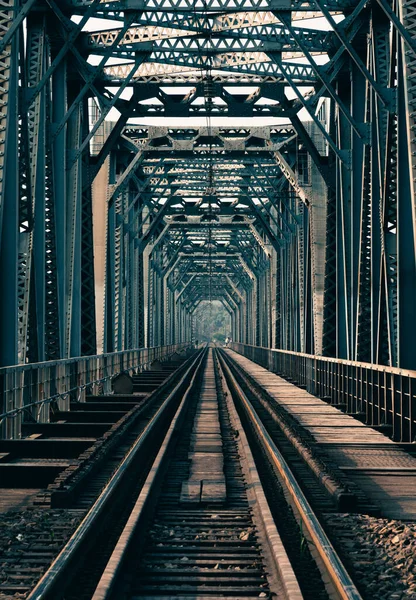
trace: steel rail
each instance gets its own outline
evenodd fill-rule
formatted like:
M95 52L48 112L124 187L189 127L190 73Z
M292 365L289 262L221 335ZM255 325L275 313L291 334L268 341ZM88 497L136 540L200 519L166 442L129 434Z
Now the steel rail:
M120 443L120 438L115 442L120 433L122 437L134 428L139 420L143 418L143 411L151 410L153 406L157 402L161 395L167 392L167 390L175 386L178 381L182 379L183 375L188 370L188 361L186 361L176 369L152 391L146 397L143 404L138 405L130 412L130 416L118 432L114 438L110 435L100 447L100 457L103 458L102 450L105 454L107 449L111 450L114 444ZM77 477L79 471L73 471L65 480L65 487L54 491L52 495L52 506L60 507L58 498L68 498L66 486L71 485L72 479ZM90 464L89 459L80 465L82 470L81 473L85 472L84 468ZM82 485L84 480L82 476L75 485L75 489ZM69 493L71 494L75 491L73 486ZM92 450L94 446L89 449Z
M287 554L286 549L275 524L263 487L250 446L239 416L219 358L219 354L217 350L215 354L222 386L231 422L235 430L239 432L237 443L240 455L244 457L242 464L242 468L248 483L255 497L259 510L259 518L261 522L266 544L268 544L274 567L277 572L285 600L303 600L303 595Z
M93 595L91 600L111 600L116 597L116 589L118 577L141 525L146 523L147 511L153 498L153 493L157 491L160 478L164 473L165 461L167 457L176 432L180 429L186 414L185 409L186 402L198 373L197 368L190 385L177 411L129 519L116 545ZM261 539L260 547L268 546L273 566L282 586L286 600L302 600L303 596L282 542L274 524L258 473L244 432L239 440L241 454L244 456L243 462L247 465L245 469L248 484L254 496L259 519L262 525L263 532L258 531ZM240 431L241 425L237 412L232 404L231 396L219 363L219 380L225 394L229 399L227 403L231 402L231 409L235 409L229 415ZM214 362L216 357L214 353Z
M182 399L156 457L129 518L119 538L92 597L92 600L108 600L112 595L117 578L128 552L131 543L138 528L140 522L145 519L145 513L153 496L152 493L158 481L164 466L166 457L171 446L176 431L182 423L184 416L186 405L194 385L196 378L200 371L203 360L203 355L199 363L196 368L189 385Z
M62 595L62 582L72 564L76 560L77 554L86 542L88 537L93 534L94 527L103 515L120 486L124 482L124 478L134 460L143 449L144 443L149 440L153 433L155 428L171 403L181 389L185 385L194 369L198 369L198 361L201 362L206 351L204 348L194 360L190 359L191 364L175 387L165 400L151 420L137 439L120 465L94 504L88 512L76 530L42 578L28 596L28 600L53 600Z
M328 469L321 459L317 457L310 447L310 443L304 440L302 436L291 425L290 415L280 411L278 406L274 401L270 402L271 398L270 394L262 389L258 382L252 377L248 373L244 373L243 379L245 384L253 395L257 398L267 411L273 420L295 449L299 455L303 458L313 473L335 501L339 512L347 512L354 511L358 500L356 494L350 490L348 486L335 474L333 469Z
M295 509L295 513L300 519L303 527L309 534L312 543L322 562L318 567L324 567L338 597L342 600L363 600L350 576L331 543L287 463L270 436L254 408L236 380L230 368L228 363L233 364L234 368L240 370L227 355L226 359L223 352L219 352L222 367L232 390L239 399L260 440L263 447L272 463L277 469Z

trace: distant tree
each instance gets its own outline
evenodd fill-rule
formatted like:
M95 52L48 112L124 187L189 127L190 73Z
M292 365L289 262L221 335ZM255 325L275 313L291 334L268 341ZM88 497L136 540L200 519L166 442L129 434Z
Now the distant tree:
M195 337L201 341L208 341L215 340L222 344L230 332L231 328L230 315L225 309L221 302L217 301L203 301L197 308L194 313L195 321Z
M224 334L220 333L216 333L214 338L212 339L215 341L219 343L220 343L224 344L225 342L226 337Z

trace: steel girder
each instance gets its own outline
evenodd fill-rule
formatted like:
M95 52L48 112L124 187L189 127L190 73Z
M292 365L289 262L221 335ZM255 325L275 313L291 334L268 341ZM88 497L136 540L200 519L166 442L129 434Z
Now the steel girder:
M188 159L183 167L181 158L176 158L171 167L155 168L156 174L150 181L149 192L143 188L142 196L155 203L154 215L159 214L169 204L172 217L165 216L166 224L156 238L155 246L160 252L160 265L152 265L159 277L176 275L171 284L175 290L178 285L181 304L191 295L187 306L193 305L196 300L210 295L209 276L219 275L218 267L228 269L224 259L228 259L229 277L234 275L238 267L241 271L241 278L249 280L241 290L245 295L242 305L236 304L238 328L238 339L269 344L271 340L270 318L272 303L269 297L271 280L269 260L273 249L270 238L279 240L279 244L274 246L275 252L288 242L281 234L286 229L290 238L296 238L296 230L302 218L296 213L301 209L294 193L282 192L280 188L281 170L272 162L270 166L267 158L270 154L267 146L263 146L263 151L259 154L261 146L258 140L254 144L257 149L257 155L250 165L242 165L235 157L233 170L216 168L215 175L219 185L225 186L224 192L219 194L221 187L216 188L216 196L204 204L204 190L207 186L206 170L209 165L206 158L204 162ZM247 140L254 137L269 139L264 130L259 129L255 132L223 132L230 148L242 148L241 133ZM178 133L160 130L153 133L165 146L168 137L172 140L178 139ZM231 174L233 181L233 190L229 189L228 193L239 193L227 212L226 187ZM192 138L185 140L182 146L195 146L195 140L203 141L208 132L201 129ZM239 260L234 260L230 254L221 255L222 244L238 252ZM258 228L254 228L254 222L237 212L239 206L258 221ZM247 249L257 247L257 254L263 259L254 261L247 254ZM201 243L203 247L213 245L211 253L206 250L198 254L195 250ZM171 240L171 229L182 229L182 235ZM226 227L238 229L238 236L231 239ZM207 272L206 264L211 260L213 265L213 272ZM147 175L151 172L145 165L152 163L143 162L142 169ZM255 332L250 331L247 322L255 323ZM166 199L158 210L157 205L161 197ZM284 142L294 140L292 131ZM188 203L193 193L196 202ZM222 289L227 289L222 277ZM166 323L166 329L171 330L172 326ZM154 153L149 148L148 157ZM157 153L163 147L159 143ZM182 197L186 193L188 202ZM143 130L139 134L143 140ZM196 271L200 277L194 277ZM155 316L161 311L155 310Z
M414 368L413 338L415 329L416 261L415 141L414 3L397 0L352 1L220 0L203 2L156 0L151 9L143 0L47 0L4 0L1 11L0 208L0 365L93 353L104 329L104 349L111 350L182 340L191 332L191 312L208 294L221 300L231 313L235 338L252 343ZM251 118L250 126L213 126L210 120L216 116ZM170 117L199 117L199 124L173 126ZM326 21L326 27L299 26L299 20L310 17ZM258 127L263 116L285 119L281 125ZM92 16L109 22L101 31L92 31ZM159 127L134 122L149 117L161 119Z

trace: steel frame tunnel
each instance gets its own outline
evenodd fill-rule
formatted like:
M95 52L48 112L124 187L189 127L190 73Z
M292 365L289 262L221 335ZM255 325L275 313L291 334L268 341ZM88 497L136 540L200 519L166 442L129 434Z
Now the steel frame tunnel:
M416 313L415 180L414 1L291 0L211 0L186 4L166 0L147 4L137 0L4 0L1 11L0 214L0 367L192 341L196 307L204 300L219 300L230 315L233 340L246 344L411 369L416 367L413 346Z

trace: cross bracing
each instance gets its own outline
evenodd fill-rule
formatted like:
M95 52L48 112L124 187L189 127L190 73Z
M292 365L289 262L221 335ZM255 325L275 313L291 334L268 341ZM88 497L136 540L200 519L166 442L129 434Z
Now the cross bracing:
M11 364L183 341L191 336L194 310L201 301L219 299L231 314L233 337L237 341L416 369L412 342L416 330L414 300L416 296L415 107L414 72L416 45L414 18L416 0L189 0L3 0L0 16L1 87L0 142L0 364Z

